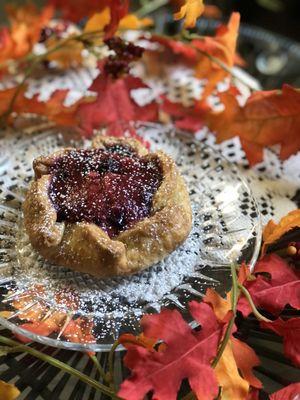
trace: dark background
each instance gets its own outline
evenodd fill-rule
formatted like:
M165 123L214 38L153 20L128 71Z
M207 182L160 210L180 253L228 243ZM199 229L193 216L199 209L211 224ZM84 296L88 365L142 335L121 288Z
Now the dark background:
M241 14L241 21L262 27L263 28L287 36L300 42L300 0L283 0L279 2L276 0L216 0L210 3L212 4L216 4L228 14L233 10L239 11Z

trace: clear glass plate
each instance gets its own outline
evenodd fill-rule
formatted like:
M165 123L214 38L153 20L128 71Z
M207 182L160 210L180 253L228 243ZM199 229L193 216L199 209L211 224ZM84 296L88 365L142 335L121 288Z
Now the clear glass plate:
M48 154L71 143L60 135L50 132L29 136L22 136L0 140L2 160L0 165L0 322L7 328L32 340L53 346L79 350L108 351L119 334L126 332L139 333L139 319L146 313L157 312L163 307L178 308L188 320L186 305L191 300L200 300L208 287L213 287L222 294L230 287L230 264L244 260L252 266L257 259L261 238L261 226L259 213L251 191L234 166L213 149L198 141L192 136L158 124L140 124L137 129L138 133L150 142L152 150L160 149L171 155L176 162L188 186L193 210L193 228L185 243L161 262L137 274L127 277L99 279L45 262L32 248L22 225L22 203L29 183L32 178L32 160L38 156ZM79 145L89 145L87 141Z

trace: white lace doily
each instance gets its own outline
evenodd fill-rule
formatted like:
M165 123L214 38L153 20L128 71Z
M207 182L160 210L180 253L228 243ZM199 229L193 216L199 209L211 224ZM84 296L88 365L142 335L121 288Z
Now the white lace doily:
M279 160L276 147L264 150L264 161L253 168L249 168L247 160L237 137L219 144L215 144L215 136L205 128L196 133L196 137L204 141L211 146L221 151L224 156L237 165L241 173L247 180L257 200L264 224L271 218L277 220L290 211L298 207L296 194L300 187L300 152L283 162ZM142 65L137 63L131 73L142 78L150 88L135 89L131 93L133 100L140 106L147 104L163 94L171 101L180 103L185 106L191 106L194 100L201 98L204 82L193 77L193 71L181 65L169 67L163 78L148 77ZM26 95L30 98L37 94L40 101L47 101L56 90L63 89L70 89L63 105L68 106L90 93L88 89L92 82L99 74L99 70L90 68L81 68L56 75L46 76L37 80L30 80ZM239 102L244 103L250 92L247 87L236 81L235 83L240 91ZM260 87L257 82L242 71L237 72L250 82L252 86ZM215 96L211 96L208 101L215 107L222 107ZM225 91L228 83L224 82L219 89Z

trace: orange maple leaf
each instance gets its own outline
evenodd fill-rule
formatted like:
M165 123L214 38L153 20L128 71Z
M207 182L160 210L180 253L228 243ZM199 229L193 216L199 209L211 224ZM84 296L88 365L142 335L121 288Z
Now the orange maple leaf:
M63 46L52 52L47 55L47 61L55 61L60 68L67 69L71 67L76 67L82 63L82 51L84 50L84 46L82 42L76 40L72 40L72 37L70 36L68 41ZM61 44L62 40L54 37L50 37L45 43L48 50L53 49L57 46Z
M185 0L183 4L180 7L179 11L174 14L174 19L177 20L185 18L184 19L184 27L187 28L191 28L195 26L198 17L202 15L204 11L205 7L203 3L203 0Z
M249 385L254 387L261 388L262 386L261 382L255 377L252 371L252 367L259 365L259 359L253 350L245 343L235 338L232 334L231 337L221 358L215 369L218 381L223 388L222 394L224 395L224 398L240 400L245 399L249 389ZM229 292L226 299L222 298L215 290L208 288L203 301L211 305L217 318L222 321L231 309L230 299L232 294ZM245 276L245 264L242 268L242 276Z
M119 24L118 29L123 30L129 29L130 30L136 30L141 29L152 26L154 21L150 18L139 18L134 14L128 14L120 20Z
M290 212L280 220L277 225L273 220L270 220L264 229L263 234L263 238L262 255L266 254L267 247L278 240L286 233L292 229L300 227L300 209L298 209Z
M262 388L262 384L260 380L253 374L252 368L259 365L260 361L253 349L246 344L246 343L239 340L233 337L232 338L232 349L233 353L237 366L241 373L244 379L253 387Z
M111 23L113 16L110 7L105 7L101 12L93 14L88 20L84 28L84 32L88 33L89 32L102 31L106 30ZM132 14L128 14L118 21L117 26L117 30L124 30L128 29L135 30L144 28L153 25L153 21L149 18L145 18L139 19L136 15ZM102 43L103 37L101 37L94 39L92 37L88 40L92 40L94 44L98 44Z
M150 338L146 336L142 333L140 335L136 336L132 334L126 333L120 336L118 340L120 344L122 344L127 350L129 346L133 344L141 346L149 350L153 349L157 341L156 339Z
M244 400L249 392L249 383L244 379L243 379L239 373L233 351L233 344L232 339L229 340L225 349L216 367L215 368L215 372L219 386L223 387L222 388L222 399L227 399Z
M53 16L53 8L49 6L44 7L40 12L35 5L29 3L21 7L9 4L6 8L8 19L10 23L10 29L4 28L0 31L0 63L9 59L17 59L24 56L30 52L34 45L39 39L41 30Z
M191 42L192 46L201 52L205 52L208 56L203 54L200 58L196 67L196 77L202 79L206 79L208 80L201 98L205 99L215 88L217 83L221 81L225 78L230 75L229 71L234 65L236 45L240 20L240 14L235 12L231 16L227 25L228 26L221 25L217 30L215 37L210 37L206 36L201 39L196 39ZM225 65L226 69L223 68L213 60L213 58Z
M86 23L84 28L84 32L102 31L109 24L111 20L111 12L109 7L105 7L102 11L94 14L88 19Z
M300 92L296 89L288 85L283 85L282 90L264 91L257 92L250 96L243 108L239 105L235 95L229 92L225 92L218 94L225 107L225 111L218 113L214 113L208 116L207 121L209 128L216 132L218 143L239 135L242 145L251 166L263 160L263 147L279 144L281 145L280 158L285 159L300 150Z

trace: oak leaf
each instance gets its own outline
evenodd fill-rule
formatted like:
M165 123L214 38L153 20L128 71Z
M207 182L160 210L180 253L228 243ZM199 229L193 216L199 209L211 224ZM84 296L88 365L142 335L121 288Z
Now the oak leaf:
M10 384L7 383L1 380L0 381L0 398L4 400L15 400L20 395L20 391L14 385Z
M300 340L299 342L300 334L300 317L296 318L293 318L286 320L279 318L277 320L269 322L262 321L260 324L261 328L272 330L278 335L283 337L284 351L285 356L293 362L295 366L300 367ZM297 295L300 297L300 290Z
M147 315L142 318L141 325L145 336L154 339L163 341L165 347L163 351L152 351L135 344L129 345L124 361L125 365L132 371L132 376L121 384L119 396L129 400L140 400L146 393L153 391L154 398L162 400L175 400L183 378L187 378L193 391L199 400L211 400L218 394L218 385L213 370L209 364L215 356L222 333L223 324L218 322L210 306L204 303L191 302L189 305L192 316L201 326L200 331L193 331L177 310L164 310L158 314L152 315Z
M290 266L281 258L274 254L264 256L255 266L254 273L258 275L256 279L257 280L247 281L243 284L249 292L256 306L277 315L288 304L297 309L300 309L300 274ZM251 308L247 300L244 296L241 296L238 302L238 310L241 311L244 316L248 316L251 312ZM266 273L270 275L270 278L262 275L262 273Z
M251 95L243 107L240 106L235 96L228 92L224 92L219 95L226 109L222 112L213 114L208 117L208 125L216 133L218 143L236 136L239 136L243 148L251 166L263 160L263 147L281 144L280 158L285 159L300 150L300 92L289 85L283 85L282 90L264 91L259 91Z
M19 114L30 113L40 115L48 118L49 121L52 121L61 126L76 126L76 120L75 113L79 104L94 100L94 97L88 97L81 99L70 107L65 107L63 103L67 93L67 90L59 90L55 92L47 102L42 102L38 100L38 94L31 99L29 99L25 96L26 88L23 88L19 93L13 106L10 111ZM16 90L16 88L12 88L0 91L0 115L2 115L8 111L9 105Z
M132 99L130 94L131 90L148 87L139 78L128 75L115 80L108 75L100 65L101 73L94 81L89 90L93 91L97 93L97 97L96 101L86 104L79 105L76 115L83 131L89 136L93 133L93 129L97 129L113 125L115 127L120 126L124 123L127 124L131 121L156 121L158 112L157 104L153 102L144 106L140 106Z
M204 99L216 88L217 83L223 80L230 75L230 71L234 64L236 47L237 40L240 20L240 13L232 13L227 26L221 25L217 30L215 37L206 36L201 39L192 40L191 45L200 52L205 52L200 58L195 68L195 75L200 79L206 79L207 83L201 98ZM213 58L217 59L220 62L225 65L226 69L222 67L213 60Z
M201 16L203 13L205 9L205 7L203 3L203 0L184 0L184 4L182 4L179 10L179 11L174 14L174 19L177 20L185 18L184 19L184 27L187 28L191 28L195 26L196 24L197 18Z
M270 395L270 400L298 400L300 393L300 383L294 383L292 384L291 384Z
M268 246L269 245L277 241L285 234L292 229L297 228L295 227L300 227L300 209L298 209L290 212L280 220L277 225L273 220L270 220L264 229L263 234L263 241L262 254L265 254Z

